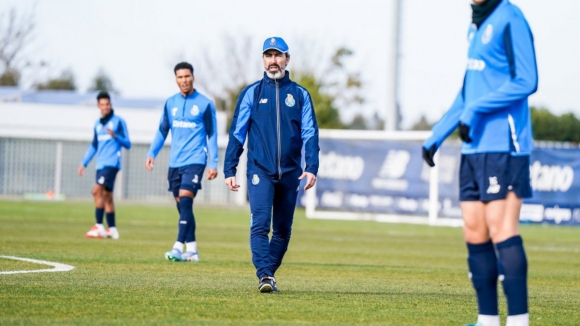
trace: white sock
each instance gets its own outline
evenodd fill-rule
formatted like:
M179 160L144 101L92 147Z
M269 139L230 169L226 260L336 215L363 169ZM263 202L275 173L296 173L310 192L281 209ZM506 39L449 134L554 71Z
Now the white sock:
M105 229L103 224L96 224L97 227L99 232L101 233L105 233Z
M480 323L485 326L500 326L500 319L499 315L478 315L478 323Z
M177 249L181 252L183 252L184 247L184 243L183 243L176 241L173 247L173 249Z
M189 252L196 252L197 254L197 248L196 241L192 242L187 242L186 245L186 250Z
M109 227L109 230L113 232L117 231L117 228L115 227Z
M507 316L506 326L529 326L529 313L524 314Z

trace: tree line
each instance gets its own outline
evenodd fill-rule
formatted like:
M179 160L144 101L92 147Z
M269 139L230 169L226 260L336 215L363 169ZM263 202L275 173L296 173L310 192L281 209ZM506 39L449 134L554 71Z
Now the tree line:
M580 120L574 113L570 112L559 115L556 115L546 108L533 106L530 108L531 112L532 127L535 140L550 141L571 142L576 144L580 144ZM434 123L430 122L423 114L419 120L412 125L411 130L430 130ZM458 137L457 131L451 136Z

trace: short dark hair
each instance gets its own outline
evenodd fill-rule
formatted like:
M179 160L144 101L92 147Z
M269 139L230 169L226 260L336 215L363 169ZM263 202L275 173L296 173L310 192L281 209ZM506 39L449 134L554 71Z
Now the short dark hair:
M106 91L100 91L97 96L97 101L100 101L102 99L108 99L110 102L110 96L108 92Z
M177 71L183 69L189 69L192 75L193 75L194 69L192 65L190 63L186 62L181 62L177 64L174 69L174 71L175 75Z

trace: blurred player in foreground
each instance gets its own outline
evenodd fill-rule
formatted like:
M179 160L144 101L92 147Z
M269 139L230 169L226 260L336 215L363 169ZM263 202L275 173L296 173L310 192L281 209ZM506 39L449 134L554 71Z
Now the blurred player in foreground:
M170 130L172 135L168 175L169 190L173 193L179 214L178 235L172 249L164 254L166 259L174 261L188 261L197 262L199 258L195 234L196 228L193 210L193 200L201 186L203 175L206 165L208 165L207 180L214 180L217 176L218 153L217 140L217 125L215 108L213 102L193 88L194 81L193 66L185 61L176 65L174 69L175 76L180 92L166 100L158 130L148 152L145 165L148 172L153 170L154 160L163 146L165 140Z
M122 148L131 149L131 144L126 124L124 120L115 114L112 108L110 97L107 92L103 91L97 95L98 107L101 113L101 118L96 121L93 130L94 136L78 169L79 176L83 176L84 170L93 158L95 154L97 155L96 166L96 183L92 189L95 205L95 213L96 223L86 234L86 238L106 238L119 239L119 233L116 227L115 216L115 210L113 198L113 193L116 176L121 167L121 152ZM105 230L103 223L103 215L106 214L108 229Z
M281 38L273 36L265 41L263 47L263 61L265 72L262 79L246 87L239 96L230 130L229 140L224 166L225 182L231 191L238 191L240 186L236 182L237 167L246 137L248 135L248 161L247 170L248 186L251 214L251 229L250 242L253 261L259 281L258 291L265 293L278 291L274 274L280 266L290 240L298 189L300 180L306 178L305 191L315 185L319 163L318 128L311 98L307 90L291 80L286 68L290 60L287 43ZM305 155L305 167L303 172L301 150L304 145ZM271 241L268 236L272 224L273 229Z
M538 79L533 38L530 28L520 9L506 0L473 0L472 24L468 33L469 44L468 61L463 86L451 107L433 128L433 135L423 143L423 157L430 166L434 166L433 156L446 137L459 127L460 136L463 141L460 172L460 197L464 226L463 231L468 251L469 275L476 292L479 313L476 325L489 326L499 326L497 279L501 280L507 301L508 314L506 326L529 326L527 280L527 260L519 230L519 215L523 198L531 197L529 169L529 157L533 147L531 120L527 98L537 90Z

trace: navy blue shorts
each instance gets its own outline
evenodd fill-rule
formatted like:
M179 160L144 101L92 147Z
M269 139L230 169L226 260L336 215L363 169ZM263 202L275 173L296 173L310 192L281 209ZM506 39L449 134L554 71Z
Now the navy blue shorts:
M185 166L176 168L169 168L168 173L168 180L169 186L168 191L171 191L175 197L179 197L179 189L182 189L190 191L196 194L198 190L202 189L202 181L205 165L195 164Z
M462 155L460 169L460 193L459 197L460 201L478 201L487 202L501 199L505 199L509 191L513 191L519 198L528 198L532 196L532 191L530 183L529 156L513 156L508 153L482 153L476 154Z
M116 178L116 176L119 170L118 168L110 167L106 167L104 168L96 171L96 184L97 184L104 187L107 191L112 192L113 192Z

